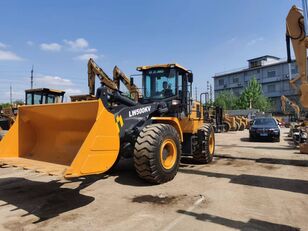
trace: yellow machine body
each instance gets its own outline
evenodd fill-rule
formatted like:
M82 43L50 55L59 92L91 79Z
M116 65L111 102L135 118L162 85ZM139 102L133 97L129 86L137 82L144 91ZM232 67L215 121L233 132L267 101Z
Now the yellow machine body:
M33 169L55 175L62 175L67 178L100 173L104 172L111 168L115 162L119 153L120 142L119 133L119 129L113 114L108 111L99 100L58 104L26 106L21 106L15 123L0 143L0 163L26 168Z

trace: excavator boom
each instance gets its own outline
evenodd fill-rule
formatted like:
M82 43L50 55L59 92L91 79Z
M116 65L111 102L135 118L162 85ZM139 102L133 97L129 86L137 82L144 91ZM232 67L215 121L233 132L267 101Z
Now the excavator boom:
M308 39L305 33L304 18L300 9L295 6L293 6L290 11L286 19L286 34L287 40L288 56L288 61L291 61L290 54L290 49L289 42L291 38L291 40L299 72L298 76L291 80L290 79L290 83L293 88L297 88L296 84L299 80L300 84L299 88L300 102L304 108L308 108L308 91L307 70L306 72L307 64L307 57Z
M116 65L113 70L113 76L114 80L113 80L116 85L117 85L118 89L120 88L120 81L122 82L129 91L129 92L133 97L136 100L134 101L138 101L138 99L141 95L141 93L137 86L133 83L130 80Z
M300 118L300 111L301 111L299 106L293 101L292 101L285 96L283 94L281 97L281 108L284 114L285 112L286 114L286 104L290 105L294 110L298 119Z

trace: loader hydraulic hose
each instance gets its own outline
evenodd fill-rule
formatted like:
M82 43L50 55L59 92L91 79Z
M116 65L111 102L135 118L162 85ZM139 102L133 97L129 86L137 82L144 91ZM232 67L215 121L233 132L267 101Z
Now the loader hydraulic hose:
M287 63L291 63L291 58L290 43L290 37L287 33L286 36L286 41L287 55Z

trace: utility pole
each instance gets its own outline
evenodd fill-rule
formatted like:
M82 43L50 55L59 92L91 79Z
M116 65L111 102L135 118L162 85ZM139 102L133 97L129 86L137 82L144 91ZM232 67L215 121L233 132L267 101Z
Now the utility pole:
M31 89L33 89L33 71L34 73L33 68L34 66L32 64L31 77Z
M13 101L12 103L12 85L10 83L10 103L12 106Z
M209 93L210 97L210 101L212 104L213 100L213 90L212 85L211 83L209 87L210 89L210 95Z
M197 87L195 87L195 100L197 101L198 100L198 96Z

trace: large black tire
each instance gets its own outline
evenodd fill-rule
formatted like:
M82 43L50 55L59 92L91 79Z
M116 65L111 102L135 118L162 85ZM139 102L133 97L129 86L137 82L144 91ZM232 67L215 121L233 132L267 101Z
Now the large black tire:
M173 126L166 124L153 124L145 127L140 133L136 141L134 152L134 163L136 171L141 178L151 183L158 184L164 183L169 181L173 179L177 173L179 166L181 155L181 145L179 135L177 131Z
M234 131L239 131L239 128L240 126L238 122L235 122L235 126L236 124Z
M239 130L240 131L244 131L245 129L245 124L244 123L240 123Z
M229 131L231 126L230 125L228 122L223 122L223 132L228 132Z
M198 133L201 133L202 137L203 137L200 143L200 139L196 145L197 145L196 151L193 154L193 159L199 163L204 164L210 163L212 160L214 155L215 149L215 137L213 127L209 124L204 124L198 131Z

